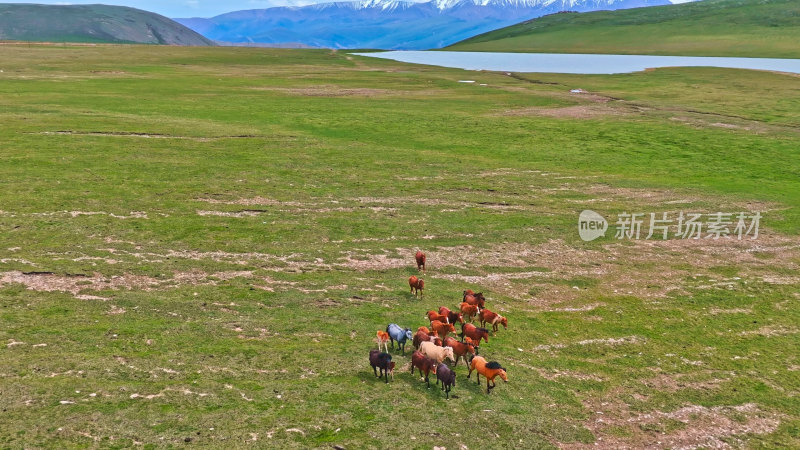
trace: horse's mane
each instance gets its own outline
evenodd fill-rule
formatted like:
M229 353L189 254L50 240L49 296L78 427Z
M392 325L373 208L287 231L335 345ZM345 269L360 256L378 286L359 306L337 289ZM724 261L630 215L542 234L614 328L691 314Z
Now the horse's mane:
M383 360L387 360L391 361L392 357L389 353L387 353L383 352L378 355L378 358Z
M486 367L490 369L502 369L504 370L502 366L497 362L496 361L492 361L492 362L487 363Z
M477 328L477 330L481 332L485 332L488 333L488 329L484 328L479 328L481 327Z

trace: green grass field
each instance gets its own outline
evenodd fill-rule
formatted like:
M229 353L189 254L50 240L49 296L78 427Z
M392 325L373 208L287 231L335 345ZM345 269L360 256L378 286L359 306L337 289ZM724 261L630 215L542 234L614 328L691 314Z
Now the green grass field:
M800 328L800 99L796 75L703 68L657 70L626 75L596 76L483 73L410 65L328 51L134 46L0 46L0 448L146 447L469 448L800 446ZM486 293L487 306L510 320L479 352L508 368L509 380L487 395L460 363L450 401L408 373L408 357L395 352L396 374L389 385L375 379L366 360L376 332L391 322L414 328L425 324L424 313L441 305L455 308L465 287ZM615 240L612 234L587 244L578 238L577 216L585 208L612 217L622 212L763 212L758 240ZM426 297L419 301L407 293L417 247L427 252Z
M535 19L480 35L452 45L446 50L563 53L593 53L755 57L800 58L800 3L793 0L703 0L701 2L613 11L601 11L586 13L557 14Z

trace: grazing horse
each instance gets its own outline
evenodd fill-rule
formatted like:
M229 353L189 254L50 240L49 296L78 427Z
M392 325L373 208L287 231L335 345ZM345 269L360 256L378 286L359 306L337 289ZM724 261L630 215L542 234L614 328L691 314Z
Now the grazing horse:
M469 379L473 370L477 371L477 380L480 385L479 377L482 373L487 378L487 394L490 394L495 385L494 379L499 375L504 382L508 382L506 371L499 363L493 361L488 363L486 361L483 357L477 356L473 358L473 359L470 365L470 369L467 378Z
M471 322L475 319L474 318L478 313L478 305L471 305L463 301L460 305L461 314ZM463 324L463 319L462 322Z
M402 351L403 356L406 342L413 339L412 333L410 329L406 328L402 328L396 324L393 323L388 325L386 331L389 335L389 337L393 350L394 348L394 341L397 341L399 347Z
M446 364L440 363L437 368L436 372L437 380L437 385L441 380L442 384L442 390L446 392L446 398L449 399L449 393L451 389L451 386L455 386L456 379L456 375L455 370L451 370Z
M442 362L446 359L450 359L451 361L455 361L453 353L453 349L450 347L437 347L434 343L430 342L423 342L420 346L420 352L425 355L434 359L438 362Z
M426 254L420 251L417 251L415 257L416 262L418 270L420 270L421 269L425 273Z
M448 323L453 323L451 324L460 323L464 323L463 315L459 313L454 311L450 311L447 316L448 316Z
M442 341L436 336L432 334L428 334L423 331L419 331L414 334L412 342L414 348L418 349L422 342L433 342L438 346L442 346Z
M432 321L431 324L431 329L438 333L439 338L443 338L447 337L448 333L453 332L455 330L453 325L439 321Z
M380 330L378 330L376 334L376 341L378 345L378 350L382 350L381 349L383 346L388 354L388 347L389 337L388 333Z
M388 376L391 372L393 379L393 372L395 365L390 354L386 353L382 353L378 350L370 350L369 357L370 364L376 377L385 376L385 383L388 383ZM380 375L376 370L376 368L380 369Z
M475 349L471 342L467 343L462 343L452 337L446 337L443 342L443 345L449 347L453 348L453 353L456 359L455 362L455 366L457 366L459 359L463 357L467 365L470 361L467 360L467 353L474 355L476 354Z
M463 338L467 337L471 338L473 342L480 344L481 339L484 339L487 344L489 340L489 331L484 328L480 328L476 327L472 324L463 324L462 327L462 333L459 335Z
M424 374L424 379L428 388L430 388L429 379L429 373L432 371L435 375L437 372L437 362L418 351L414 351L411 360L411 374L413 375L415 367L418 368L421 376Z
M419 278L415 276L411 276L408 281L411 289L411 293L416 297L419 293L419 298L423 298L424 280Z
M427 334L436 334L437 336L439 335L434 332L432 333L430 329L429 331L429 328L425 326L421 326L417 329L417 333L421 331Z
M429 322L438 321L449 323L448 316L436 312L436 311L431 310L426 313L426 316L429 320Z
M485 306L485 299L482 293L478 293L476 294L469 294L465 295L463 301L469 304L477 306L479 309L483 309Z
M504 317L487 309L484 309L480 311L479 315L481 326L485 326L487 323L492 325L493 332L498 332L498 324L502 324L504 327L504 329L507 329L507 318Z

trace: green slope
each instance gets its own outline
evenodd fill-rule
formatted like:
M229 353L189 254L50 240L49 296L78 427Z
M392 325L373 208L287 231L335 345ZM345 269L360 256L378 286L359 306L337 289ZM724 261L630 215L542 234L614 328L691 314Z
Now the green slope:
M0 40L108 43L134 43L203 46L214 45L211 41L178 23L158 14L127 7L104 5L72 5L68 6L21 4L1 4L0 9Z
M561 13L532 20L477 36L455 44L447 50L475 51L594 53L770 57L800 58L800 2L793 0L706 0L695 3L614 11L603 11L587 13Z

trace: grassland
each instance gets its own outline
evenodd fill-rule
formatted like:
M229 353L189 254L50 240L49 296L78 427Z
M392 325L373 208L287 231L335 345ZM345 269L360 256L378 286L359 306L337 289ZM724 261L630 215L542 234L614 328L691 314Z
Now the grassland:
M773 73L702 68L666 69L610 77L483 73L410 65L328 51L225 48L0 46L0 374L0 447L207 447L514 448L657 446L800 446L799 354L800 250L800 84L797 77ZM486 395L460 365L451 401L407 373L407 358L397 354L398 371L389 385L374 379L366 359L376 331L392 321L412 328L424 324L423 313L440 305L455 306L466 286L486 292L489 307L509 317L509 323L480 352L508 368L510 381ZM610 217L621 212L763 211L762 229L758 240L618 241L610 236L585 244L577 235L576 217L586 207ZM417 247L429 256L425 300L412 299L406 285Z
M694 3L613 11L557 14L535 19L480 35L452 45L446 50L563 53L653 54L660 55L800 58L800 4L792 0L705 0Z

